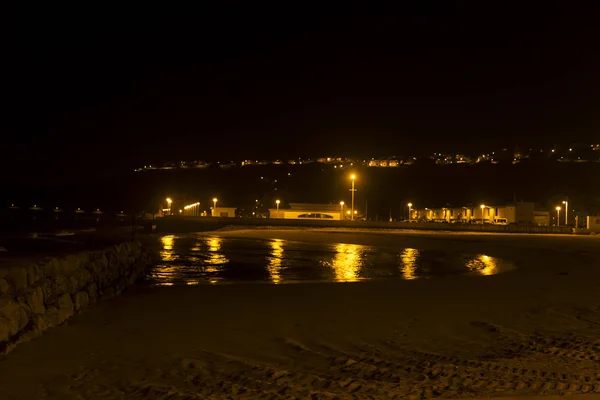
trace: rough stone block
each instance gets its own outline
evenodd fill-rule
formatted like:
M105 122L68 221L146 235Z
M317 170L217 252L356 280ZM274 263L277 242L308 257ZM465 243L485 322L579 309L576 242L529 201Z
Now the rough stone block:
M97 301L98 297L98 287L96 283L91 283L93 284L90 284L87 290L89 295L90 304L94 304Z
M43 266L40 266L36 264L31 264L26 267L26 269L28 284L30 286L34 285L37 282L43 277Z
M46 314L42 315L36 315L32 316L31 321L31 327L33 331L35 331L40 332L40 333L48 328L48 326L45 319L44 320L45 315Z
M60 264L60 268L62 273L69 274L73 273L75 271L79 268L81 259L80 255L69 255L65 259L64 258Z
M61 264L62 260L54 258L48 262L43 265L43 272L45 276L49 277L56 276L62 273Z
M11 289L10 285L8 283L5 278L0 278L0 295L4 295L10 293Z
M49 302L63 294L71 292L71 285L69 279L63 275L59 275L52 278L47 278L43 284L43 288L44 296L47 302Z
M13 267L8 270L8 278L12 283L13 289L14 287L15 292L19 292L24 291L27 287L28 283L27 278L27 272L26 268L20 267Z
M74 307L70 294L62 294L58 299L57 303L59 311L66 313L69 317L73 315Z
M56 285L57 294L61 294L70 293L72 290L70 281L66 276L62 275L56 277L56 279L57 287Z
M97 277L99 274L101 270L100 266L98 262L94 260L95 261L92 261L84 267L91 273L89 274L93 277Z
M41 321L40 323L43 329L51 328L59 325L63 322L68 318L68 313L62 312L55 307L49 307L44 315L40 316Z
M41 286L37 286L37 287L30 289L25 295L26 304L30 307L32 314L45 314L44 295L43 290Z
M26 326L29 320L26 311L15 301L11 298L7 297L2 297L0 300L0 317L2 317L7 321L9 330L9 335L14 335Z
M69 279L71 287L71 292L77 292L86 287L91 281L91 275L88 270L84 268L80 268L80 269L76 271L71 275Z
M0 343L7 341L9 336L9 325L7 321L4 318L0 317Z
M75 309L77 310L81 310L85 308L89 305L89 297L88 293L84 291L81 291L76 293L74 297L75 299Z

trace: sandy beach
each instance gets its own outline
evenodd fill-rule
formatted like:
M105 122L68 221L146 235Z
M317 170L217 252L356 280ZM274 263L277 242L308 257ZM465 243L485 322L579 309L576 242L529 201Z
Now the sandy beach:
M330 230L223 230L208 235L378 246L399 245L421 249L452 249L502 258L516 265L515 270L490 276L450 276L416 280L387 279L350 283L257 284L203 285L172 287L136 286L115 298L99 304L35 340L22 345L0 362L0 399L284 399L301 398L324 399L453 398L587 394L600 393L600 237L538 235L405 232L365 232Z

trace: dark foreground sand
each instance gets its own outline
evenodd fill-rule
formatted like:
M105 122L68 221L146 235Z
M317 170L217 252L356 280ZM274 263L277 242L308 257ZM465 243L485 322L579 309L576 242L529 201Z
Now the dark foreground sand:
M256 284L150 288L138 286L117 298L102 303L39 338L21 346L0 363L0 399L119 399L340 398L449 398L600 393L600 237L404 233L384 234L313 231L261 231L216 232L220 236L271 237L293 240L380 245L401 243L407 247L437 249L452 248L504 258L517 266L517 270L493 276L459 276L408 281L387 280L352 283L319 283L286 285Z

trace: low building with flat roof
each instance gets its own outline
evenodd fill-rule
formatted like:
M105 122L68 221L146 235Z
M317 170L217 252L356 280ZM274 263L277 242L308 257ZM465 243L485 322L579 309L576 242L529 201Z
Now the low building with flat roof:
M587 229L594 233L600 233L600 216L588 216L587 219Z
M270 218L293 219L327 220L343 220L344 214L349 208L345 205L343 206L339 204L322 204L300 203L290 203L289 208L269 209L270 214Z
M211 207L211 216L214 217L235 217L236 208L226 207Z
M534 209L534 204L531 202L517 202L512 204L502 205L486 205L455 207L429 208L412 208L410 215L410 220L417 221L450 222L473 223L489 223L506 224L510 223L529 224L535 224Z

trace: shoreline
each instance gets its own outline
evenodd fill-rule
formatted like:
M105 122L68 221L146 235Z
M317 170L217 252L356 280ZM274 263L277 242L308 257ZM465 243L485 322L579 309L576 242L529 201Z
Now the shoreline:
M378 280L349 283L307 283L288 285L206 285L171 287L134 287L119 296L97 305L39 338L19 347L8 357L0 361L0 394L10 400L16 393L28 393L22 398L64 398L80 396L91 399L109 398L150 399L176 394L183 398L311 398L433 398L475 398L533 395L565 395L600 392L600 247L596 237L518 235L410 234L380 235L288 230L271 231L199 232L203 235L258 237L294 240L384 245L391 243L420 248L441 248L446 245L466 251L474 249L516 261L517 270L492 276L454 276L412 280Z

